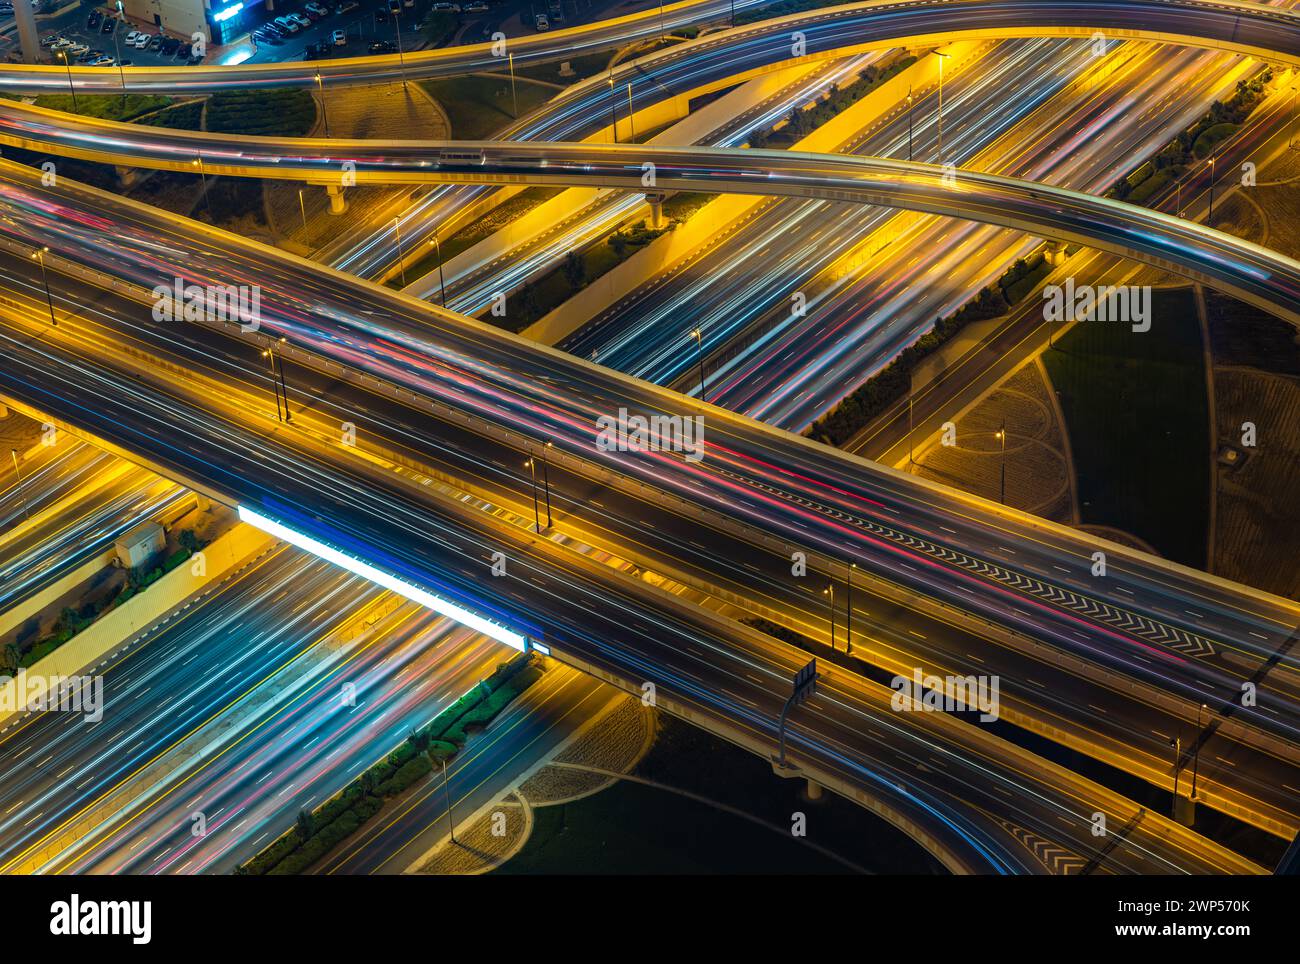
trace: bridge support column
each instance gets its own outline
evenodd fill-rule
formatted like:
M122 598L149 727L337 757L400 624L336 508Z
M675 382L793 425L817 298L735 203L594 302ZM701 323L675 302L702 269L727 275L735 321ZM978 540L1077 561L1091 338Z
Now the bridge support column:
M14 0L14 14L23 61L27 64L34 64L38 63L39 43L39 37L37 29L31 0Z
M341 186L333 185L327 186L327 191L330 201L330 213L333 215L341 215L346 211L347 207L344 190Z
M664 224L663 212L662 207L666 196L662 194L645 194L645 201L650 207L650 213L646 220L646 224L648 228L656 230L663 228Z
M211 511L213 503L211 499L203 494L195 493L196 497L196 509L201 513L206 513Z
M808 800L813 801L821 800L823 793L823 788L817 783L811 779L806 779L806 795Z
M2 402L0 402L0 419L7 419L10 413L8 407Z
M1175 795L1174 802L1173 817L1175 821L1189 828L1193 827L1195 819L1196 800L1180 795Z
M1044 251L1044 256L1046 261L1053 266L1057 266L1061 264L1066 260L1067 256L1066 243L1058 241L1048 241Z

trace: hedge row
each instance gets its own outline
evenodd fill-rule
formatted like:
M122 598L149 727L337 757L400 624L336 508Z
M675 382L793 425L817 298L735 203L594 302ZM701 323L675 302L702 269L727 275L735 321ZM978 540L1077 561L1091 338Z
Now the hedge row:
M253 875L290 875L303 873L380 811L385 800L399 795L431 772L434 760L444 760L454 755L465 742L469 727L484 726L542 674L530 655L524 654L498 666L493 673L437 716L426 728L414 733L396 749L311 813L301 812L296 828L286 833L243 866L237 873Z
M311 93L305 89L279 90L222 91L211 96L207 112L207 129L212 132L254 135L290 136L302 136L310 130L316 120L316 105Z
M904 350L885 368L843 399L838 406L810 426L805 434L827 444L838 446L844 444L873 419L909 391L912 370L926 357L943 345L968 324L1001 315L1034 288L1052 268L1040 252L1020 259L1000 277L994 285L987 287L953 314L937 320L932 328Z

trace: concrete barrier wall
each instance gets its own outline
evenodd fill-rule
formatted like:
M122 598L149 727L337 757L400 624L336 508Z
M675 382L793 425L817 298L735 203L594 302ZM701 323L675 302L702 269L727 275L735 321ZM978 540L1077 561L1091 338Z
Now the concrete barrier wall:
M102 616L86 629L27 669L28 677L70 676L94 666L124 645L133 642L139 634L198 594L212 591L228 576L242 568L242 564L270 548L277 540L252 526L241 524L202 549L207 572L197 577L189 561L168 573L138 595ZM5 706L13 703L15 680L6 677L0 688L0 698ZM13 711L0 709L0 723L14 715Z

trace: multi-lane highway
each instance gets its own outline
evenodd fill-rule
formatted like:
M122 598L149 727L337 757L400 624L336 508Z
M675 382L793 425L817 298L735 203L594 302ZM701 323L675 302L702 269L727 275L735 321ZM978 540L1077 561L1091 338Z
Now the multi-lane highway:
M172 463L175 468L179 462L185 462L188 466L185 472L186 477L201 467L202 473L214 472L219 479L214 479L223 488L228 485L256 484L251 477L257 475L259 470L254 470L251 465L242 465L242 460L234 459L229 467L215 465L202 457L202 448L195 448L192 452L177 451L170 454L158 451L159 445L146 445L144 438L136 438L131 441L131 447L142 450L152 449L158 457ZM400 556L403 562L402 571L406 571L406 567L412 564L416 565L416 571L428 572L429 561L432 557L426 553L418 551L414 545L409 545L401 539L389 537L379 537L376 532L370 542L372 547L382 544L386 547L387 564L396 565ZM115 434L117 430L110 427L114 424L120 424L123 429L129 429L128 423L131 418L122 421L120 416L115 418L101 406L98 412L109 419L106 424L99 415L85 411L78 415L78 421L87 416L97 424L95 429L96 433ZM164 232L167 236L164 244L158 245L156 237L153 247L154 251L160 253L170 252L171 257L181 253L174 249L174 245L184 245L190 243L177 236L172 232ZM552 368L544 377L541 383L554 385L558 384L557 377L561 373L557 368L559 361L559 356L551 360ZM406 304L403 300L375 289L363 288L370 300L377 298L384 300L395 299L396 304ZM262 471L269 467L266 461L266 444L264 440L256 445L260 453L257 459L257 464L263 467ZM220 235L209 235L205 241L199 242L204 248L206 255L210 260L214 251L210 243ZM306 505L317 501L304 493L298 493L292 501ZM318 301L312 301L318 311L326 310L347 314L337 305L330 308ZM471 585L475 585L478 591L482 591L481 580L460 581L459 585L462 592ZM332 511L328 514L337 520L340 525L352 529L353 523L344 521L344 517L336 515ZM591 630L583 630L582 637L586 639L603 639L605 635L597 631L593 637L586 634ZM446 538L458 538L461 530L457 529L452 532L442 532ZM549 642L561 637L558 630L552 634L544 634ZM349 547L355 550L366 551L361 545L349 540ZM366 502L351 506L353 510L365 511ZM346 496L347 485L342 490L331 497ZM67 323L60 326L60 337L68 330ZM357 305L347 311L358 309L364 312L367 308L363 305ZM146 403L147 394L137 399L137 403ZM390 518L385 524L390 526L398 521ZM201 464L194 464L190 461L196 457L201 460ZM165 406L166 411L175 411L174 406ZM65 404L55 406L61 411L65 409ZM211 489L212 480L204 484ZM42 404L51 399L43 399L37 404ZM434 578L433 584L439 584L440 580ZM371 511L381 507L372 505ZM507 611L512 604L506 602ZM584 611L591 613L589 605ZM478 592L470 592L471 598ZM66 399L71 402L71 395ZM321 491L318 496L326 494ZM190 255L198 255L195 251ZM556 598L557 603L563 602ZM273 461L272 465L280 463ZM351 502L349 497L345 501ZM341 534L342 528L337 531Z

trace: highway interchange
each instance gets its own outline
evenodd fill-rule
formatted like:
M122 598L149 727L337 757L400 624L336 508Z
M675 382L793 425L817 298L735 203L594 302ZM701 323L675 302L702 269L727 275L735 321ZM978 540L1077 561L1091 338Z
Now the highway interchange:
M1300 830L1300 801L1286 788L1297 745L1296 606L824 448L744 416L799 430L834 399L778 412L780 379L706 384L708 403L585 362L608 362L609 341L576 339L572 358L333 270L66 180L48 187L35 172L4 162L0 218L6 238L2 394L185 486L228 504L252 508L545 646L552 654L632 690L653 679L668 705L758 753L774 742L773 726L799 652L671 596L598 560L608 552L709 594L737 599L825 642L821 583L791 584L790 553L803 550L824 582L853 560L863 580L853 618L874 666L933 665L968 673L971 649L998 660L1018 726L1066 733L1064 740L1159 786L1169 778L1161 746L1207 702L1217 719L1208 743L1232 758L1232 779L1207 766L1204 794L1283 838ZM655 162L655 189L747 193L889 205L1027 231L1184 272L1299 322L1300 266L1278 254L1181 220L1049 185L966 168L969 158L1004 167L1026 146L1001 128L955 123L949 150L963 166L954 192L942 168L869 156L899 154L900 115L883 122L861 157L519 141L454 144L311 142L236 145L6 105L0 111L7 142L118 162L175 167L201 155L210 172L314 180L346 158L363 181L529 182L638 189L647 158ZM1093 782L946 715L891 714L883 685L835 667L791 729L791 757L805 772L903 827L953 870L973 872L1259 872L1262 868ZM232 663L240 678L196 692L197 704L120 757L94 786L12 781L6 869L150 872L230 871L297 811L340 788L352 771L279 755L278 744L318 728L362 766L367 744L330 715L322 679L218 770L178 776L70 852L41 850L102 792L189 736L229 699L311 653L314 639L295 631L302 610L280 611L242 576L229 591L253 593L269 639ZM381 676L397 704L384 719L390 744L483 671L491 643L405 609L372 645L416 660L421 691ZM258 283L262 293L262 326L251 334L223 325L167 327L149 320L148 290L172 276L200 284ZM593 444L597 416L620 410L705 418L706 458L696 464L667 453L603 453ZM178 673L179 653L199 652L215 671L235 655L203 646L204 625L253 607L252 597L204 607L109 673L126 694L153 673ZM336 620L375 602L378 590L283 549L261 577L311 579ZM1071 42L1028 40L987 53L989 68L953 91L955 120L997 92L999 75ZM239 815L258 828L193 847L172 834L187 793L200 788L231 828ZM84 767L112 739L43 719L3 745L54 746ZM532 534L522 458L549 444L556 532ZM618 370L693 392L688 352L616 359ZM1150 30L1176 28L1214 35L1224 5L1148 4ZM331 870L376 872L432 819L426 812ZM1082 109L1102 125L1125 97L1122 75L1108 91L1039 119L1048 158L1054 129ZM282 338L294 426L275 420L262 348ZM30 249L45 247L59 326L44 323ZM417 215L431 224L481 189L443 188L423 198ZM267 769L296 790L293 804L255 802L253 778ZM783 200L762 216L797 222L828 202ZM585 675L564 678L562 707L599 698ZM1278 60L1293 57L1270 14L1254 11L1266 39ZM1039 101L1070 88L1066 69L1032 79ZM1091 815L1102 811L1125 833L1109 845L1092 840ZM134 715L115 720L123 741L161 707L132 701ZM1111 167L1104 158L1076 175L1081 191L1105 186ZM341 421L357 424L363 458L330 440ZM500 584L482 578L494 550L517 566ZM862 25L843 9L820 14L848 36L861 38ZM370 238L365 276L392 262L392 249ZM1232 700L1242 681L1260 684L1260 706L1240 708ZM874 349L885 360L929 304ZM1092 552L1104 544L1110 572L1100 583L1087 572ZM812 342L804 365L819 378L830 353ZM943 30L952 4L897 4L929 10ZM1026 839L1049 842L1067 856L1047 861ZM954 285L951 304L986 280L976 275ZM546 137L570 135L553 103ZM1209 53L1183 53L1182 69L1192 76ZM1073 23L1111 26L1092 6ZM1168 97L1191 94L1187 77L1171 80ZM1131 51L1135 77L1150 49ZM929 243L951 244L945 221ZM1028 157L1016 174L1043 177ZM1008 160L987 156L1003 137ZM717 64L743 69L733 50Z

